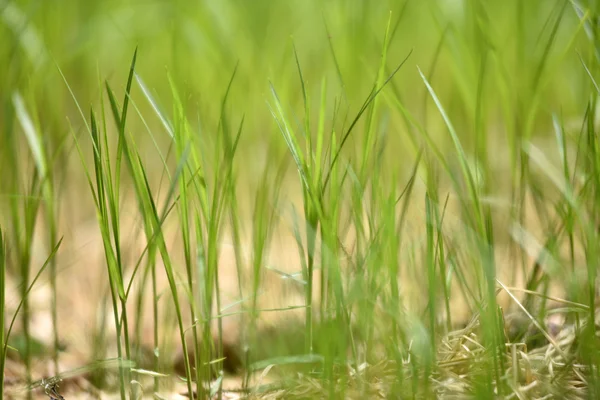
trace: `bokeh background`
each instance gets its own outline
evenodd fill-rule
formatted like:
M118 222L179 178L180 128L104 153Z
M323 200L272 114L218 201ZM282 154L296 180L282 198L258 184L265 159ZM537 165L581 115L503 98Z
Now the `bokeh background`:
M97 341L107 313L108 287L103 249L83 160L89 169L93 164L91 139L87 129L91 107L99 115L105 106L107 134L114 152L118 131L110 117L105 81L122 100L133 54L138 49L127 127L160 204L169 190L165 171L175 171L179 163L169 133L179 100L208 177L218 175L220 153L213 151L225 122L233 132L244 123L234 164L236 203L242 234L242 242L231 240L229 222L223 222L224 235L219 253L224 304L237 301L239 257L230 247L244 245L245 267L251 265L257 193L273 194L264 182L271 182L282 194L266 201L278 208L267 264L280 271L298 273L302 266L293 232L294 212L302 210L302 185L282 133L277 105L284 107L288 122L299 132L308 127L316 131L322 118L328 146L335 131L338 143L373 90L402 65L379 94L372 113L359 119L340 154L341 163L351 166L361 184L361 165L377 173L376 192L365 190L365 221L381 212L376 193L402 190L421 151L434 143L439 152L424 150L408 219L407 247L418 248L425 244L425 190L435 190L440 206L449 194L449 232L458 248L471 223L462 199L466 196L451 178L461 175L461 159L438 107L427 88L428 81L457 133L482 193L478 201L491 206L498 275L512 285L524 286L543 245L563 192L552 183L554 175L528 158L523 149L531 143L558 172L564 159L575 162L580 131L595 113L597 91L591 78L599 72L595 2L532 0L475 1L471 0L339 1L334 0L76 1L0 1L0 225L8 234L7 314L9 318L21 299L20 288L44 262L58 237L64 237L56 259L58 275L57 312L64 349L63 362L73 367L103 352L93 344L104 344L105 355L114 351L109 341ZM129 277L145 246L131 178L124 173L121 200L122 247ZM24 108L45 150L53 186L52 203L43 200L39 213L27 218L26 208L37 160L22 119ZM406 283L404 305L418 315L428 303L423 255L408 252L400 273ZM32 292L29 311L35 339L51 347L51 278L44 275ZM302 291L282 280L282 274L267 274L260 285L267 291L264 307L288 307L303 301ZM585 272L564 268L555 269L549 280L556 292L583 302L581 285ZM367 248L374 226L339 235L349 258ZM173 217L164 226L176 266L184 275L179 222ZM460 294L451 299L455 326L466 323L474 310ZM151 346L152 328L151 299L140 325L130 328ZM561 247L560 243L548 251L557 259L581 259L584 246ZM164 345L175 354L179 347L173 318L165 316ZM350 188L338 192L348 214L361 208ZM226 322L230 345L239 345L240 320ZM277 312L264 323L272 329L290 322ZM557 125L566 137L565 159L557 142ZM31 261L22 266L22 250L30 242ZM36 364L41 371L53 370L43 354ZM303 310L294 310L291 319L301 324ZM52 229L48 209L54 210L56 226ZM350 227L362 218L348 217ZM310 98L307 112L303 93ZM523 229L515 234L514 221ZM128 303L134 313L137 303Z

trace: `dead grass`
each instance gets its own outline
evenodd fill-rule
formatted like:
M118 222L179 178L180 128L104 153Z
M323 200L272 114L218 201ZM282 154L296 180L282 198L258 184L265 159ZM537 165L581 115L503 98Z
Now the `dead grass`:
M506 372L500 378L501 382L499 386L507 389L504 393L497 393L498 398L509 399L581 399L588 398L586 375L586 368L578 355L576 327L571 324L565 324L553 337L554 343L532 346L522 342L512 342L507 339L504 345L505 351L500 355ZM486 346L482 343L479 317L475 315L465 328L451 332L441 339L435 370L431 377L432 390L437 398L452 399L462 399L473 398L477 392L477 377L486 371L488 358ZM393 386L402 385L397 379L397 367L392 360L384 360L374 364L364 363L357 367L347 366L347 373L344 379L334 383L337 390L343 384L347 399L390 398ZM328 388L321 379L315 379L307 375L298 375L287 381L285 389L274 389L260 395L254 395L249 398L262 399L323 399L330 398ZM410 382L412 372L408 358L404 366L406 382ZM416 398L424 398L417 388L406 388L405 397L411 397L411 390L416 389ZM505 330L510 330L510 326L506 325Z

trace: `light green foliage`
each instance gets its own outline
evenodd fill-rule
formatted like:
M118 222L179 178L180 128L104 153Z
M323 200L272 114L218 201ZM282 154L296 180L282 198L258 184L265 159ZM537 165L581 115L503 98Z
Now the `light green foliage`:
M77 215L95 214L104 257L102 268L116 334L104 340L115 345L121 398L133 397L140 389L160 393L171 385L171 348L182 348L186 390L201 397L222 396L223 368L227 362L225 318L234 317L243 388L253 397L280 389L285 397L367 398L371 396L429 398L436 396L599 397L600 348L596 336L596 287L600 232L600 145L597 138L600 59L600 9L596 2L580 0L248 1L86 1L0 0L0 333L3 368L14 319L5 333L5 276L17 282L27 384L32 384L28 295L43 271L48 274L52 295L52 357L58 378L62 330L57 302L61 272L62 254L56 254L65 230L82 222ZM274 284L301 291L302 304L265 308L262 297ZM281 237L291 237L296 245L288 265L269 265ZM133 213L144 249L127 249L125 213ZM153 359L143 366L144 316L151 314ZM558 337L546 324L546 318L559 312L565 320ZM230 247L236 274L224 275L223 252ZM32 279L37 254L52 254ZM276 380L273 386L254 385L267 374ZM525 316L521 325L510 325L514 312ZM238 293L221 292L230 279ZM176 328L177 343L163 341ZM65 212L65 204L78 204L77 212Z

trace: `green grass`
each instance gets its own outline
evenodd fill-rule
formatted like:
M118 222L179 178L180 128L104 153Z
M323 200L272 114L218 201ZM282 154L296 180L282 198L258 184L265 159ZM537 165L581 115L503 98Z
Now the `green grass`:
M596 398L600 390L596 306L600 205L600 145L597 139L600 56L599 6L588 1L413 1L389 2L342 1L68 2L59 8L42 1L0 1L0 292L1 371L16 359L23 388L44 387L40 374L64 378L85 373L100 390L118 392L122 399L154 394L166 397L175 390L222 398L230 358L240 359L237 388L252 398L433 398L437 396ZM89 219L96 228L86 241L101 244L98 256L73 245ZM64 364L76 336L89 339L77 365ZM35 310L29 297L48 286L48 310ZM90 307L85 321L67 307L69 299ZM49 313L48 332L36 332L35 313ZM86 275L98 276L98 297L84 291ZM173 358L181 353L184 377L175 377ZM40 337L47 351L32 351ZM116 381L105 367L118 367ZM40 367L51 360L50 372ZM85 262L72 263L82 253Z

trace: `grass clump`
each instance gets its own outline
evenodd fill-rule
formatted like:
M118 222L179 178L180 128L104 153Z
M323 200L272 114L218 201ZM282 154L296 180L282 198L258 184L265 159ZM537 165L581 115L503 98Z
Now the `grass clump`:
M596 313L600 172L597 132L598 57L597 6L583 1L359 2L234 2L190 4L184 1L101 5L72 2L60 14L43 2L0 1L0 59L7 69L1 81L0 238L1 371L20 377L24 397L38 387L59 398L79 376L103 391L118 391L121 399L179 394L201 398L226 398L235 394L251 398L456 398L597 398L600 379ZM13 346L19 361L4 371ZM35 354L31 343L40 343L50 351ZM38 310L37 295L47 299L48 309ZM58 34L57 26L68 26L75 35ZM23 341L11 340L13 324ZM49 324L39 325L39 314L48 315ZM119 370L112 382L110 368Z

